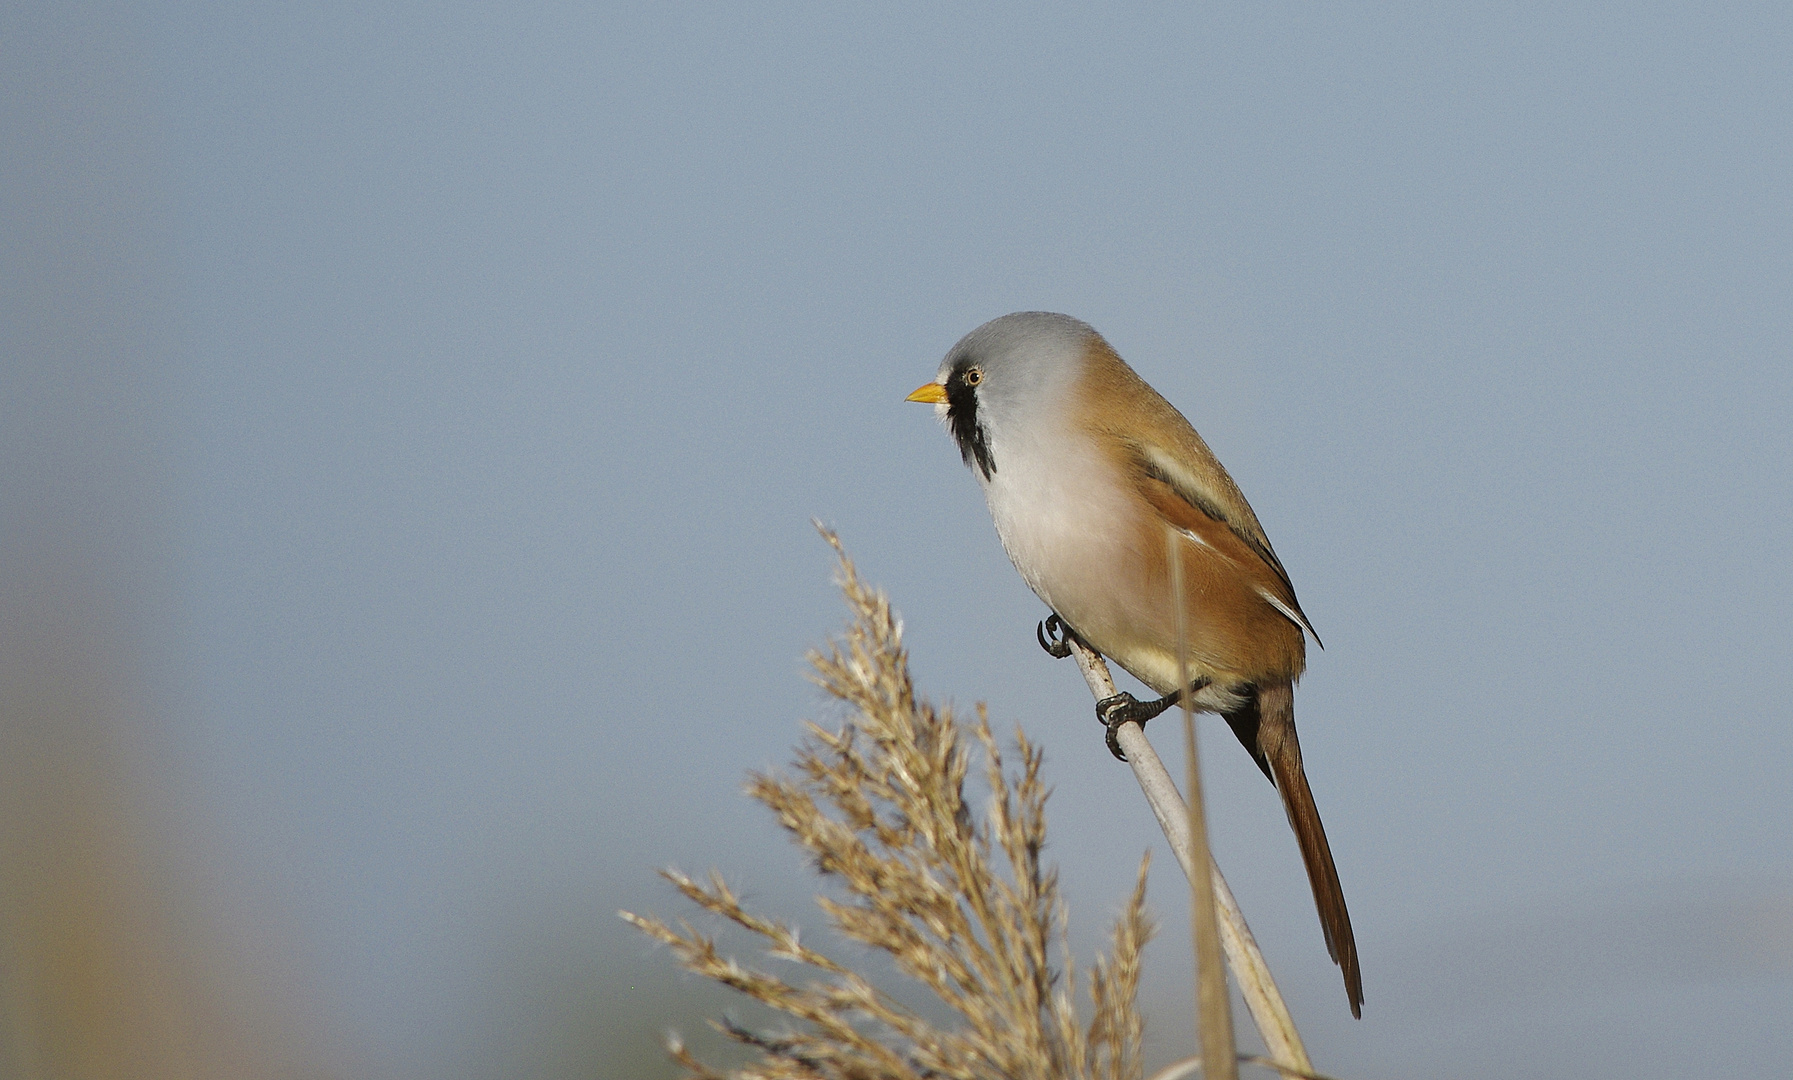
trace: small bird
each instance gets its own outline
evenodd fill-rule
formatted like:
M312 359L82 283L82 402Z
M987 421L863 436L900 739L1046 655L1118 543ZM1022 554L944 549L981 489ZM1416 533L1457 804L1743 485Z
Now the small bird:
M1305 634L1315 634L1257 517L1233 480L1186 418L1136 374L1090 325L1060 313L1020 312L989 321L962 338L947 355L935 376L906 399L934 405L983 490L1002 545L1020 575L1055 615L1041 626L1041 644L1056 656L1068 655L1068 646L1044 635L1060 626L1164 697L1145 703L1124 694L1097 704L1098 715L1112 732L1121 722L1149 720L1181 699L1176 605L1182 605L1191 706L1221 714L1279 793L1302 854L1331 958L1341 966L1353 1016L1361 1016L1362 988L1355 942L1339 878L1302 764L1293 713L1293 686L1305 666ZM1180 545L1183 589L1172 596L1168 544Z

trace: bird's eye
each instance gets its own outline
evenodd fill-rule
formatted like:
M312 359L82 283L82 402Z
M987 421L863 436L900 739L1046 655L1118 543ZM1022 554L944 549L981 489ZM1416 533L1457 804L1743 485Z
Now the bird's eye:
M972 368L967 371L964 377L966 384L970 386L976 386L982 382L983 374L980 369Z

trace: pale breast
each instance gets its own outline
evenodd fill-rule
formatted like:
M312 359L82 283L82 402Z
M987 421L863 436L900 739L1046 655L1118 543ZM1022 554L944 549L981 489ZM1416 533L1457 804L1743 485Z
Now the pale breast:
M996 473L982 484L1003 547L1029 587L1097 650L1162 694L1177 685L1176 618L1167 576L1165 524L1114 462L1087 438L1061 429L1058 437L995 446ZM1238 606L1232 573L1206 586L1200 573L1215 557L1192 545L1184 548L1188 560L1184 628L1190 676L1213 678L1218 685L1197 700L1197 708L1221 710L1236 704L1227 688L1251 674L1245 646L1233 631L1248 628L1237 619L1217 620L1209 604L1224 600L1226 609ZM1245 601L1278 619L1267 605L1248 597Z
M982 484L1000 539L1013 564L1035 593L1099 649L1112 655L1121 652L1139 615L1164 601L1139 595L1140 576L1135 570L1149 553L1141 546L1142 532L1151 527L1144 515L1146 509L1113 464L1086 438L1060 430L1056 437L995 446L996 473Z

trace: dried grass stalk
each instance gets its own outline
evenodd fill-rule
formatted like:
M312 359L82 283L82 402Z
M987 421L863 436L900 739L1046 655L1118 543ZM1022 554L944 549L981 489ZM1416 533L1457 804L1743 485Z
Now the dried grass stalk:
M1294 1022L1258 946L1219 867L1209 855L1209 876L1217 905L1225 955L1253 1019L1281 1073L1291 1079L1316 1075ZM1172 779L1138 723L1122 724L1116 739L1187 878L1195 881L1187 809ZM1098 701L1114 696L1117 691L1105 661L1076 638L1067 641L1094 698Z
M1212 1080L1236 1080L1238 1074L1236 1049L1217 917L1215 889L1198 875L1191 885L1191 918L1196 968L1197 1027L1204 1075ZM1209 843L1187 656L1187 634L1184 605L1175 602L1176 643L1186 755L1186 821L1191 843L1189 861L1197 866L1212 862ZM1167 535L1171 597L1183 597L1181 544L1177 535Z
M748 791L773 811L820 872L838 884L840 899L817 898L837 931L881 951L955 1013L959 1021L950 1031L927 1021L850 969L803 943L795 929L754 916L717 875L702 883L673 872L666 875L691 901L764 939L769 956L801 964L814 977L801 984L723 958L713 940L687 924L622 913L624 918L668 946L687 969L739 990L796 1022L777 1034L718 1024L731 1039L759 1050L757 1062L730 1074L718 1073L675 1044L671 1051L692 1077L743 1080L782 1078L887 1078L1139 1080L1142 1024L1136 1005L1143 947L1153 929L1144 907L1146 863L1115 927L1109 955L1096 960L1090 978L1091 1015L1086 1026L1075 1005L1076 975L1065 940L1065 913L1055 870L1040 861L1046 833L1042 753L1017 731L1017 769L1008 771L983 707L968 732L949 712L917 700L897 622L884 595L863 585L834 534L822 531L840 557L839 581L853 617L846 635L826 652L810 655L818 684L855 711L837 732L813 725L789 775L754 775ZM972 742L980 752L990 799L980 818L966 802L965 782L973 766Z

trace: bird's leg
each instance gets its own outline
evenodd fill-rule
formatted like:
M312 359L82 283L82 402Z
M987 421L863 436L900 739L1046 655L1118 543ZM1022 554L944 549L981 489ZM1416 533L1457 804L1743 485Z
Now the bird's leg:
M1096 702L1097 717L1106 729L1106 743L1115 759L1126 761L1117 741L1118 727L1128 722L1136 722L1143 728L1144 724L1180 702L1184 691L1178 690L1152 701L1140 702L1132 694L1123 692ZM1198 691L1209 685L1211 680L1204 677L1193 681L1188 688L1191 693Z
M1098 719L1107 730L1106 741L1111 753L1119 760L1126 761L1125 756L1119 747L1116 737L1119 726L1128 722L1136 722L1143 728L1144 724L1180 702L1183 693L1179 690L1152 701L1140 702L1132 694L1124 692L1099 700L1096 705ZM1062 659L1071 655L1073 641L1089 649L1088 644L1055 612L1036 627L1036 638L1042 648L1051 656ZM1206 677L1195 680L1189 687L1191 693L1198 691L1210 684Z
M1036 627L1036 638L1040 645L1049 655L1059 659L1068 658L1071 654L1071 640L1081 640L1075 633L1055 612L1054 613Z
M1136 722L1143 728L1144 724L1179 702L1181 698L1181 691L1175 691L1159 699L1141 703L1131 693L1123 692L1096 702L1097 718L1106 728L1106 744L1115 758L1122 761L1126 759L1117 742L1118 727L1128 722Z

